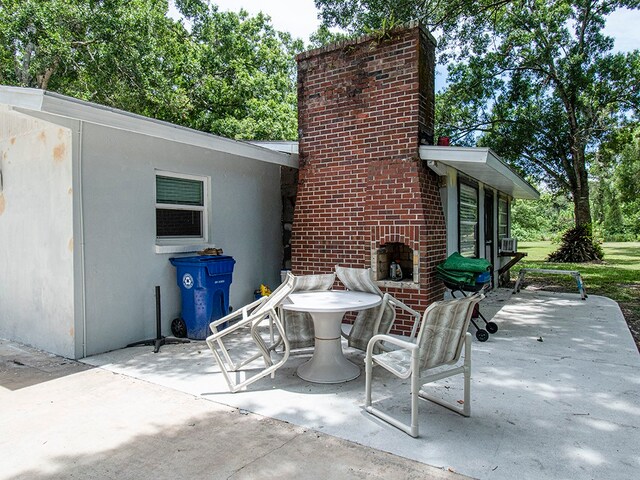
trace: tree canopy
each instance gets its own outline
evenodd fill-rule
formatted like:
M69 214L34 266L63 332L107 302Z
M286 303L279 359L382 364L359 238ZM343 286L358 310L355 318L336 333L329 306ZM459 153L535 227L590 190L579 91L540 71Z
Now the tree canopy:
M0 0L0 83L4 84L45 89L233 138L258 139L295 139L297 135L295 69L294 55L303 49L302 42L293 40L289 34L275 31L268 17L262 14L252 17L245 12L221 12L204 0L179 0L174 3L187 20L181 21L168 18L169 0Z

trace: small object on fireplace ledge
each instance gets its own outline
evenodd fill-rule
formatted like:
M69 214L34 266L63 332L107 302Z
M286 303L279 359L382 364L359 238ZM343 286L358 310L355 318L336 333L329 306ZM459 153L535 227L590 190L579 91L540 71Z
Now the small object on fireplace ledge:
M387 278L382 280L377 280L376 283L378 286L392 288L397 288L420 289L419 283L415 281L411 278L405 278L401 280L396 281L389 279L391 278Z

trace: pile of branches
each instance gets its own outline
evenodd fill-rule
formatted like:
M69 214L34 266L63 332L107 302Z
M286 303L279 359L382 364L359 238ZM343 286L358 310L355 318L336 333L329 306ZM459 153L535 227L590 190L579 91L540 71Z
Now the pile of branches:
M604 253L601 246L594 240L591 228L587 225L580 225L569 230L563 234L561 246L558 250L550 254L547 258L547 262L562 263L580 263L592 261L599 261L603 259Z

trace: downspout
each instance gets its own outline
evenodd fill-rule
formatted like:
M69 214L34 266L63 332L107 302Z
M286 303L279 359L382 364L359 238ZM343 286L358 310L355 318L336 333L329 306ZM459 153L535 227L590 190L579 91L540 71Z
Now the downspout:
M83 334L82 345L82 359L87 356L87 328L86 289L85 245L84 215L83 208L83 177L82 173L83 143L83 121L79 121L78 158L78 206L80 243L80 253L81 287L81 303L82 325Z

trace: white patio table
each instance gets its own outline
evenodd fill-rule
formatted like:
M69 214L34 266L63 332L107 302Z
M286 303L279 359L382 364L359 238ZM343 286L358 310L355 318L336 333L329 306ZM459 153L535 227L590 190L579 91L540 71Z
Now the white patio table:
M342 350L341 339L341 322L345 312L363 310L379 305L382 300L380 296L373 294L361 292L331 290L326 291L303 292L290 294L282 306L286 310L306 312L310 313L313 319L315 335L315 349L311 359L298 367L297 373L300 378L314 383L340 383L355 379L360 375L360 368L345 358Z

